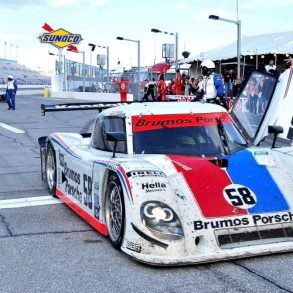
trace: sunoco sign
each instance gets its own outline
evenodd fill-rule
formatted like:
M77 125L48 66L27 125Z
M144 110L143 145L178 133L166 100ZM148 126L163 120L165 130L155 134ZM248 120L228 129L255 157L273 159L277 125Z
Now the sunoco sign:
M79 34L73 34L65 30L60 28L60 29L53 31L45 33L38 37L41 43L48 43L58 48L63 48L69 46L73 44L78 44L82 39L81 35Z

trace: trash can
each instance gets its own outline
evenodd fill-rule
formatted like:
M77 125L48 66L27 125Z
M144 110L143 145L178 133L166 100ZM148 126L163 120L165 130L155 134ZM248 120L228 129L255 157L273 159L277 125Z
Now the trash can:
M48 87L44 87L44 97L47 98L49 97L49 92Z

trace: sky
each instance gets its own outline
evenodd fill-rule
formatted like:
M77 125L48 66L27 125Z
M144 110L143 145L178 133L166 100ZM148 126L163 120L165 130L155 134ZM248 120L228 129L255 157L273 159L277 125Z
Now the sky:
M121 67L137 66L137 43L117 40L117 36L141 41L141 66L148 66L163 61L161 50L163 43L175 43L175 36L151 32L152 27L172 33L178 32L178 45L179 59L183 58L182 52L187 51L194 55L234 42L237 38L237 28L235 24L207 19L211 13L227 19L237 20L237 5L238 7L238 16L241 21L241 37L277 32L290 31L293 27L293 0L238 0L234 0L60 0L0 0L0 58L16 59L19 63L36 70L49 71L53 70L57 56L48 55L48 51L58 55L58 49L51 45L40 43L38 37L45 32L42 26L47 22L54 30L62 28L74 34L81 34L83 41L77 46L79 51L85 51L85 60L87 64L95 64L97 54L106 54L106 49L98 48L91 54L88 42L103 46L109 46L110 69L116 69L119 60ZM82 62L82 54L73 53L63 50L66 59Z

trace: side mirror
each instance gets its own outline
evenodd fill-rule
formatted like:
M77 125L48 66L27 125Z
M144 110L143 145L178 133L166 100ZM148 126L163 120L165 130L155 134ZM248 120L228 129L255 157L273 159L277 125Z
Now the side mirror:
M114 145L113 156L111 157L115 158L115 156L117 144L118 141L126 141L126 133L124 132L107 132L106 135L106 139L109 141L114 141Z
M284 131L282 126L273 125L269 125L268 128L268 132L269 134L273 134L274 136L273 145L272 143L272 148L275 148L275 145L278 134L284 133L282 132Z

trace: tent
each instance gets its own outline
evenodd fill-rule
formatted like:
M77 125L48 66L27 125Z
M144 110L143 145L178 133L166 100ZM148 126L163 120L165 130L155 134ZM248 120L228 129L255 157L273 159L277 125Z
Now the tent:
M254 55L277 54L293 54L293 31L286 31L288 32L283 32L266 34L244 37L241 40L241 56ZM207 59L214 60L226 60L236 58L237 54L237 40L235 42L209 51L200 53L200 54L191 56L180 61L181 64L186 63L191 63L195 61Z

